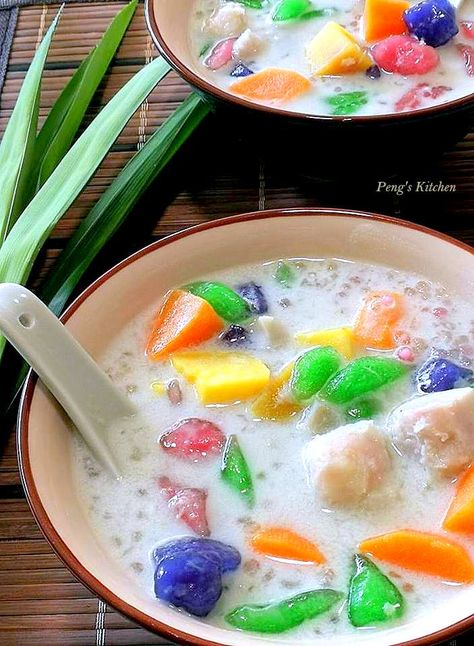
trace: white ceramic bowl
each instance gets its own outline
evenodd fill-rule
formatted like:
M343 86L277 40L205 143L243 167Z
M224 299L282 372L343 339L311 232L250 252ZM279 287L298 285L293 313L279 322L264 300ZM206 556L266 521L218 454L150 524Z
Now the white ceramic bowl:
M387 265L401 270L418 272L430 279L439 281L468 301L474 292L474 253L471 248L434 231L403 221L362 213L316 209L259 212L211 222L182 232L147 247L113 268L87 289L69 308L62 320L94 358L98 356L124 325L172 287L213 271L221 270L237 264L272 260L284 257L337 257ZM347 646L348 635L326 639L282 641L276 637L267 638L213 627L159 603L131 580L109 556L97 541L79 503L72 479L70 466L71 438L63 412L31 374L23 395L18 428L19 457L23 481L31 508L46 537L62 560L85 585L122 613L149 629L183 644L241 646L279 645ZM353 646L429 645L450 637L474 625L474 591L473 587L460 590L453 600L417 621L379 632L360 631L349 636Z

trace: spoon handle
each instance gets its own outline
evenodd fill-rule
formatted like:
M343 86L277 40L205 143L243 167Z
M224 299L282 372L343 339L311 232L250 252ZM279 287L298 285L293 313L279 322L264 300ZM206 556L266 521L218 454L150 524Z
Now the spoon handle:
M132 404L121 394L108 377L97 365L56 316L34 295L24 287L16 284L4 283L0 285L0 330L34 370L46 386L63 407L97 458L117 476L120 472L105 438L105 432L120 420L137 413Z

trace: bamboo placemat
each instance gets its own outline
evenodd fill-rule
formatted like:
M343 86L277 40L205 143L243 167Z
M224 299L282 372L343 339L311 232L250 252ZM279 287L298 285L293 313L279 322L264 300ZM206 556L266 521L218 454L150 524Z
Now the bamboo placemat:
M432 168L421 169L415 178L401 175L398 182L437 181L456 185L456 192L448 194L414 192L399 196L392 193L377 192L377 182L387 178L369 177L355 185L347 177L343 186L306 180L294 173L292 159L287 159L283 151L280 159L268 159L263 149L249 155L247 143L239 137L239 125L212 116L143 200L127 223L88 273L82 287L115 262L149 242L187 226L218 217L265 208L317 205L376 211L412 219L438 228L470 243L474 243L474 133L469 136ZM96 599L64 568L43 538L32 517L22 491L17 466L12 421L3 420L0 438L0 495L0 646L77 646L124 646L162 644L167 642L133 625ZM88 210L134 152L186 96L190 89L174 74L170 74L152 94L129 123L92 181L55 229L35 270L33 285L37 284ZM123 2L67 4L52 46L46 70L41 105L42 119L72 72L103 32ZM20 9L3 91L0 97L0 135L11 112L22 80L34 51L58 7L44 4ZM127 79L156 54L144 23L143 9L140 5L112 68L88 114L89 120ZM357 151L348 151L347 160L341 159L341 166L352 164ZM324 154L314 142L314 155ZM468 644L467 640L457 639L457 646Z

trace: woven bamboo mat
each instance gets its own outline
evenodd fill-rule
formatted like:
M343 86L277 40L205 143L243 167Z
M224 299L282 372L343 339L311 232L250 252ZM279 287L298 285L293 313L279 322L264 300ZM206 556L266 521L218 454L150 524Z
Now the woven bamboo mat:
M239 138L238 124L229 124L212 116L147 195L109 248L94 265L83 282L83 286L112 264L147 243L184 227L217 217L270 207L319 205L376 211L412 219L436 227L470 243L474 243L474 132L431 168L420 169L415 179L400 175L399 181L440 180L458 187L453 194L412 194L401 196L376 192L377 184L383 177L370 177L354 186L347 178L344 186L307 180L294 174L291 158L267 159L264 149L250 155L245 142ZM96 599L64 568L43 539L30 513L21 488L16 461L13 423L3 419L0 434L0 505L0 646L32 645L67 646L85 645L122 646L164 644L163 640L133 625ZM33 285L39 281L93 203L146 138L185 97L190 89L174 74L170 74L152 94L129 123L94 178L54 231L35 271ZM100 36L122 3L118 1L67 5L54 40L46 70L41 106L42 119L77 65ZM57 9L56 4L21 7L0 105L0 135L5 126L32 55ZM103 84L88 115L89 120L127 79L156 54L144 24L143 9L140 5L108 77ZM346 164L353 163L357 151L347 151ZM407 153L416 155L416 141ZM323 154L315 145L314 155ZM459 638L458 646L467 642Z

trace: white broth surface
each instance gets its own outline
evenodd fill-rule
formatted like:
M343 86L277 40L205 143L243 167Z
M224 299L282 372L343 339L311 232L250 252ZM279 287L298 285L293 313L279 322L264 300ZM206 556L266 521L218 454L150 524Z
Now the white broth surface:
M319 115L370 115L409 111L449 101L472 93L474 88L474 31L471 24L474 19L474 0L464 0L456 16L459 33L443 45L436 47L433 56L438 56L439 61L430 71L405 74L376 64L374 49L383 39L373 42L366 42L364 28L364 0L315 0L311 5L318 10L326 10L328 14L310 19L275 22L272 17L278 4L275 0L264 1L261 8L254 8L225 0L196 0L189 16L189 39L196 69L213 85L262 104L273 105L295 112ZM307 50L314 37L330 22L342 26L358 43L369 59L365 68L348 73L335 68L321 74L313 72ZM241 81L235 70L241 63L253 74L271 68L295 71L310 82L307 89L294 98L284 99L246 96L233 88L234 84ZM237 38L237 48L228 59L222 57L222 64L211 61L211 55L217 45L229 38ZM231 3L245 16L233 28L223 19L221 28L215 18L221 9L228 10ZM339 97L356 93L345 100ZM410 1L411 7L418 3Z
M438 533L454 492L453 478L435 476L421 466L416 456L397 453L386 434L392 468L381 485L356 506L328 506L319 500L304 465L302 451L315 434L305 411L284 422L254 420L250 411L251 401L225 406L202 406L194 390L168 361L152 361L143 353L150 325L160 307L159 298L144 315L137 317L110 345L99 361L115 384L135 403L143 420L112 430L109 440L126 474L117 481L102 470L78 436L75 440L74 467L77 488L87 516L104 549L153 598L154 565L150 554L160 542L193 533L171 513L156 481L162 475L183 486L207 489L207 516L212 538L236 547L243 559L237 571L225 576L223 593L215 608L203 621L229 628L223 616L239 604L276 602L301 592L322 587L336 589L347 595L352 559L361 540L398 529L409 528ZM399 326L405 346L411 350L415 369L434 351L467 368L471 367L474 337L474 308L439 285L430 283L418 275L336 259L288 260L297 280L290 288L274 280L276 263L241 267L199 279L220 281L234 288L251 280L262 286L269 306L268 315L279 320L289 335L283 346L273 348L256 320L244 325L250 338L236 349L261 359L274 375L306 349L296 345L292 335L302 331L351 326L364 296L373 289L403 293L407 310ZM227 435L236 435L251 471L255 490L255 505L252 509L220 476L219 456L195 464L165 452L158 441L164 431L182 419L195 417L212 421ZM435 609L457 594L458 586L382 563L376 563L405 597L406 607L403 617L367 630L383 630L412 620ZM292 563L258 554L248 545L252 531L263 526L285 526L316 543L328 561L322 565ZM318 635L350 633L358 629L350 625L345 602L332 611L283 634L279 638L313 640ZM384 434L387 416L394 407L416 395L413 378L403 378L374 393L381 406L373 421ZM151 383L166 383L177 378L182 392L182 402L174 405L165 394L152 391ZM218 339L199 345L199 350L237 350ZM474 541L452 533L451 537L474 555ZM394 350L371 352L361 349L357 355L375 354L393 357ZM337 406L338 426L348 423Z

